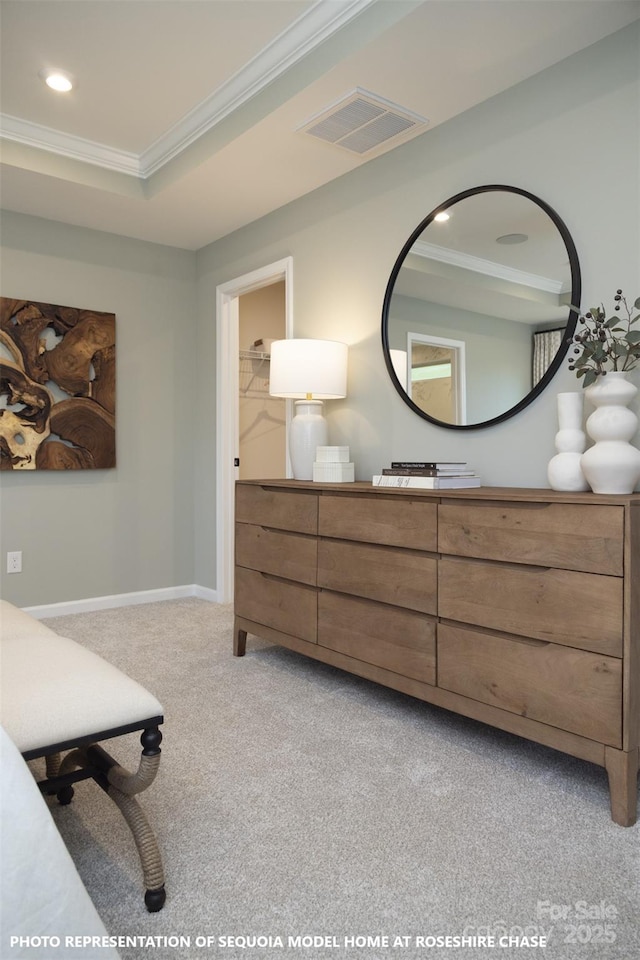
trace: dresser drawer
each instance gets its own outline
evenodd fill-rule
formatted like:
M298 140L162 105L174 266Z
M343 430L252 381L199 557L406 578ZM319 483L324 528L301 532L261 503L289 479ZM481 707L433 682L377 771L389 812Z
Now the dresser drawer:
M438 518L438 548L441 553L561 568L619 576L623 575L623 546L624 508L620 506L541 503L522 504L499 502L455 502L451 500L440 504Z
M317 591L313 587L278 579L270 575L241 567L235 567L235 615L275 629L289 635L314 643L317 639Z
M236 521L257 524L265 523L269 527L313 535L317 534L317 522L318 496L312 493L281 490L274 488L266 488L256 485L237 483L236 488L235 511Z
M321 590L318 597L318 644L354 658L429 684L435 684L435 621L419 614L366 600Z
M553 642L618 657L622 656L623 610L623 582L620 578L572 571L442 558L439 565L439 589L438 612L441 618L487 627L504 632Z
M513 639L439 623L437 644L438 660L438 686L473 699L615 747L621 746L622 688L622 665L619 659L543 642Z
M437 503L400 498L385 498L381 496L369 498L322 496L319 503L318 531L321 536L397 546L433 552L437 552Z
M317 562L317 540L312 537L275 530L252 524L238 523L236 527L236 561L238 565L314 586L316 582Z
M320 540L318 548L318 586L435 615L437 607L437 568L435 558L413 551L405 551L388 547L356 544L331 540Z

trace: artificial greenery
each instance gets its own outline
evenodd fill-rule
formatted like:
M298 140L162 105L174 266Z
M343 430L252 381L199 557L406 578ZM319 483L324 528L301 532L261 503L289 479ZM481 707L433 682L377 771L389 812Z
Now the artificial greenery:
M607 317L604 305L592 308L583 315L578 315L578 323L582 325L582 330L573 336L571 342L575 344L569 367L580 378L584 378L582 386L587 387L609 371L631 371L640 361L640 329L632 329L633 325L640 320L640 297L635 300L632 310L622 290L618 289L614 297L614 313ZM572 306L572 310L578 313L580 309Z

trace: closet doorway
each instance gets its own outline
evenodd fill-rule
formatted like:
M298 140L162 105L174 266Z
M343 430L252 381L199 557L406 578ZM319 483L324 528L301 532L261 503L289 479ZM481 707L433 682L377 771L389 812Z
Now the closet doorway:
M216 293L216 407L216 599L222 603L231 602L233 597L234 527L234 496L236 479L289 475L286 445L286 430L291 414L289 401L272 401L268 396L268 378L264 377L266 360L261 357L245 356L251 353L268 353L252 349L256 341L291 337L293 333L292 308L292 257L281 260L218 286ZM285 425L276 422L283 414L269 407L271 401L285 407ZM267 461L260 458L271 444L279 452ZM273 327L266 325L268 312L273 312ZM241 401L244 409L245 402L257 405L243 410L241 428ZM276 322L274 309L277 302L280 313ZM277 337L268 330L278 331Z
M286 402L281 398L270 397L269 390L271 341L286 338L285 311L285 281L280 281L241 295L239 301L239 479L278 478L286 475Z

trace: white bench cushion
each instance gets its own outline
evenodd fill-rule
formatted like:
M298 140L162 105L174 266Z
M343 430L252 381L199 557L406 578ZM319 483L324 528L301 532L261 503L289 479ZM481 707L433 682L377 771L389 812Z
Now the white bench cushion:
M0 625L1 648L0 721L21 753L75 740L91 734L138 723L162 715L163 709L158 700L143 687L100 657L74 641L60 636L24 612L2 600Z
M0 600L0 636L19 639L25 637L36 635L47 636L57 636L55 632L29 614L5 600Z

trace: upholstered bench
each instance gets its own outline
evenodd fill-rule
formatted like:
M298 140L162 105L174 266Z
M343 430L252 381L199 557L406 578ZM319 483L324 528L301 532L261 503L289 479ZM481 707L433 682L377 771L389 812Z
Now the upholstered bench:
M143 869L146 907L151 913L160 910L165 902L164 876L161 858L153 832L135 796L153 783L159 766L161 734L158 728L163 721L163 710L158 700L143 687L98 656L74 641L61 636L23 611L5 601L0 601L0 657L1 671L0 722L25 759L46 758L46 777L38 785L43 793L56 796L62 804L70 803L73 795L72 783L92 777L118 805L133 834ZM132 774L119 765L98 743L139 730L141 734L142 754L138 770Z

